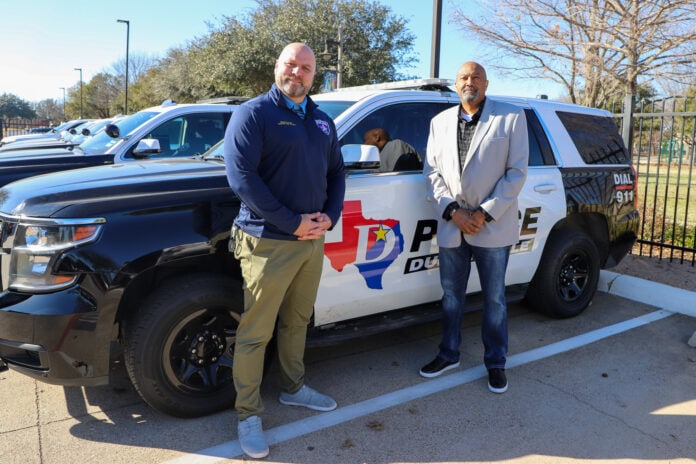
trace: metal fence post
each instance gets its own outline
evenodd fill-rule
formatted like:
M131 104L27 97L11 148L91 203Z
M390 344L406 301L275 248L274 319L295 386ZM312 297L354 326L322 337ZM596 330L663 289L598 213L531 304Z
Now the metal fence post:
M633 125L633 115L635 107L635 99L633 94L627 94L624 99L622 125L622 137L625 145L631 154L633 153L632 146L633 133L632 129Z

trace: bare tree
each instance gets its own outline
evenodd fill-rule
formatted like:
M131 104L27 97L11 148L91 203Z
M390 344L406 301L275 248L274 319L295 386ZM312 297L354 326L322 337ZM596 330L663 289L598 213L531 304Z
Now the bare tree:
M54 124L56 124L64 119L62 101L51 99L44 99L35 104L34 105L34 109L37 115L37 118L49 120Z
M590 106L600 106L610 98L623 94L636 94L639 86L647 83L665 86L667 82L690 83L696 70L696 3L692 0L484 0L478 3L485 13L481 18L470 17L464 7L455 7L452 21L468 33L473 33L489 45L488 66L519 77L551 79L565 87L571 100Z
M131 53L129 56L128 68L129 76L129 84L137 82L152 67L157 65L158 58L153 55L150 55L142 53ZM111 65L113 73L122 82L125 78L125 57L118 60Z

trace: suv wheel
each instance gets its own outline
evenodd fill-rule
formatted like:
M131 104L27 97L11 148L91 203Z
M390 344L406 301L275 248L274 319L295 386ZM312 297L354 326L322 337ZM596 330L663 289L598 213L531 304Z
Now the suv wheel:
M132 382L141 397L157 410L179 417L196 417L219 411L233 406L236 395L232 378L233 357L236 332L243 309L241 283L219 276L196 276L171 282L152 293L125 328L125 364Z
M561 229L552 233L549 238L537 270L526 294L526 299L534 309L553 317L566 318L578 315L589 305L597 289L600 267L599 253L593 240L586 234L575 230Z

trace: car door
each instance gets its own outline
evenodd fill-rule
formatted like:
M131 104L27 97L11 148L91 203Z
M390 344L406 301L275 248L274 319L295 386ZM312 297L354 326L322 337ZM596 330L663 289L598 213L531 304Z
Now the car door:
M381 172L377 169L348 171L343 215L326 238L324 268L315 311L315 324L320 325L383 312L439 299L441 293L437 268L437 251L435 239L436 224L434 207L427 201L421 162L420 167L398 172ZM363 144L363 136L367 130L377 127L385 128L393 139L398 138L416 149L424 158L431 117L453 105L444 99L439 102L400 102L387 104L372 110L346 131L339 130L340 144Z
M535 272L543 251L543 247L550 232L554 225L566 216L564 189L561 175L550 143L538 116L532 108L524 108L527 121L529 144L529 158L527 178L518 198L518 212L520 237L518 242L512 247L506 274L506 285L523 284L529 283ZM472 272L468 288L469 292L481 291L477 272Z

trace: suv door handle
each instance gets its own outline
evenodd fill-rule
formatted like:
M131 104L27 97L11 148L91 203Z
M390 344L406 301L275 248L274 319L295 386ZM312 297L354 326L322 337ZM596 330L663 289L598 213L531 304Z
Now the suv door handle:
M534 187L534 191L540 193L549 193L553 191L558 190L557 189L556 185L552 184L539 184L541 185L537 185Z

